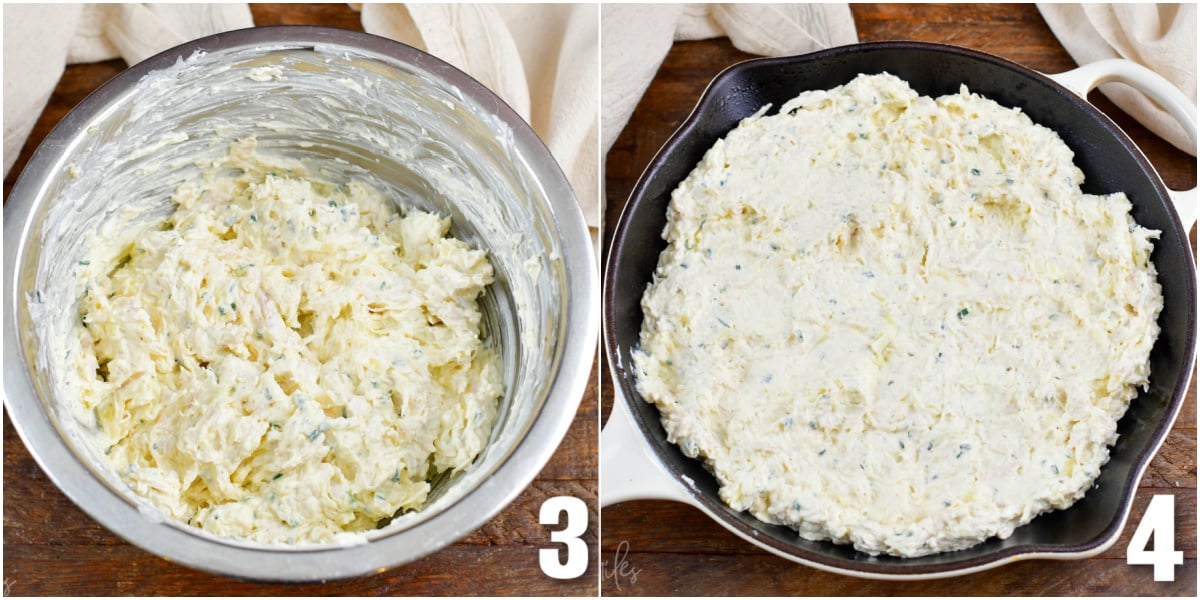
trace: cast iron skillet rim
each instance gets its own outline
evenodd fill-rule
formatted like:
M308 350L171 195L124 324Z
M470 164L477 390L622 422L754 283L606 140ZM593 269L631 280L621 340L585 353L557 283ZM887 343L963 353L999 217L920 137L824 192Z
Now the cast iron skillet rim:
M1088 115L1130 153L1145 173L1151 174L1150 182L1161 198L1169 198L1168 190L1145 155L1110 118L1083 98L1042 74L1007 59L980 51L947 44L909 41L884 41L841 46L797 56L748 59L727 67L713 78L690 113L645 167L622 210L608 253L604 285L604 343L611 375L621 387L623 397L639 430L656 455L661 454L659 445L637 404L640 397L621 374L632 367L622 362L615 330L613 308L617 282L609 276L616 260L617 248L624 248L634 206L643 196L650 182L648 176L660 169L716 101L713 90L726 79L751 68L822 60L848 53L883 50L932 50L973 58L1022 75L1051 90ZM758 534L758 530L732 517L732 509L681 480L681 475L664 459L663 464L671 477L724 527L736 530L741 537L789 558L823 567L885 577L952 576L1026 558L1100 553L1116 541L1128 520L1137 486L1149 463L1157 453L1181 410L1191 369L1184 368L1176 379L1164 417L1155 429L1145 450L1136 456L1118 502L1119 516L1090 541L1075 546L1030 544L1000 549L990 554L937 565L883 564L829 557ZM1194 361L1196 341L1196 312L1193 308L1187 315L1189 329L1185 339L1186 365ZM1197 293L1194 268L1191 260L1185 260L1185 292L1194 306ZM1180 238L1186 240L1187 233L1175 211L1167 206L1168 219Z

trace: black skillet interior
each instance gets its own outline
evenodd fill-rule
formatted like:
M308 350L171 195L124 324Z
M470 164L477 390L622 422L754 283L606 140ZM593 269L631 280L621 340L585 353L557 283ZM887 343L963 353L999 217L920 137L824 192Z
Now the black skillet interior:
M1186 234L1170 206L1167 191L1146 159L1111 121L1081 99L1038 74L1003 59L953 46L908 42L882 42L842 47L798 57L750 60L726 70L713 81L693 113L653 159L635 187L619 221L606 268L604 336L610 366L642 432L676 479L695 481L688 491L728 525L780 552L837 568L886 575L913 575L970 569L1007 557L1034 552L1069 553L1092 550L1118 535L1141 471L1168 430L1181 404L1194 350L1196 286ZM1004 105L1019 108L1036 122L1054 129L1074 151L1076 163L1085 174L1084 192L1096 194L1124 191L1133 203L1133 216L1141 225L1163 231L1153 255L1166 303L1158 323L1163 330L1151 354L1152 372L1149 390L1141 392L1119 424L1120 437L1094 488L1070 509L1042 515L1004 540L993 539L966 550L912 559L870 557L847 546L803 540L791 529L765 524L745 513L734 512L719 500L716 481L698 461L686 457L665 438L657 410L637 394L630 352L636 346L643 319L640 300L666 244L661 238L671 191L688 175L709 147L745 118L769 102L775 108L805 90L830 88L846 83L860 73L890 72L908 81L919 94L936 96L957 92L961 84Z

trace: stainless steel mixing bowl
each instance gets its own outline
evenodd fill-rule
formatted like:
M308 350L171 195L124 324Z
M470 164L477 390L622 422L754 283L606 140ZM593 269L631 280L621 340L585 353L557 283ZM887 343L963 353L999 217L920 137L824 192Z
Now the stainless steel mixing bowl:
M432 56L387 39L344 30L310 27L273 27L234 31L190 42L134 66L100 88L65 117L34 154L13 189L4 210L4 404L31 453L57 486L88 514L119 535L153 553L207 571L262 580L315 580L354 576L405 563L444 547L482 525L514 499L547 463L573 419L594 360L599 319L598 277L587 228L569 184L546 148L524 121L484 86ZM231 140L256 135L259 151L299 159L314 173L334 181L365 179L402 204L451 216L452 234L488 251L497 279L483 300L486 328L502 350L506 391L489 446L467 471L438 482L426 506L358 539L310 546L265 545L214 536L168 518L127 489L89 441L94 433L73 416L62 373L67 330L78 314L73 271L90 233L109 219L159 220L171 211L170 191L199 173L199 163L225 155Z

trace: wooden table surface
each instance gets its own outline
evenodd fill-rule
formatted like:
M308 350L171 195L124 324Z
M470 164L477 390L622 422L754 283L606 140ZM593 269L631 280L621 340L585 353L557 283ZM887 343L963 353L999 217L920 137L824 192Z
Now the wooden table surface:
M601 558L603 565L601 589L604 595L1075 595L1196 595L1196 398L1194 381L1180 418L1140 483L1130 523L1137 524L1152 494L1175 495L1177 521L1175 549L1185 552L1185 565L1176 569L1174 583L1154 583L1151 567L1126 565L1125 552L1134 526L1127 526L1122 538L1108 551L1092 559L1073 561L1023 561L970 576L913 583L880 582L830 574L776 557L738 538L692 507L669 502L645 501L618 504L602 510ZM1063 72L1075 66L1032 5L944 5L898 6L858 4L852 6L860 41L906 39L950 43L994 53L1045 73ZM625 200L645 166L691 110L709 81L725 67L752 56L737 51L726 39L675 44L630 121L607 156L606 172L605 244L607 248ZM1090 99L1127 131L1173 190L1196 185L1196 160L1153 136L1094 92ZM603 366L603 415L607 416L612 400L607 365Z
M598 389L594 372L575 419L559 450L531 485L495 518L460 541L421 560L376 575L322 584L263 584L215 576L168 562L122 540L84 514L50 482L29 454L6 415L4 419L3 471L4 527L3 591L5 595L306 595L512 595L595 596L598 588L596 489L597 481ZM538 523L538 512L544 499L558 495L576 496L589 505L589 528L583 537L590 549L589 569L578 579L562 581L546 577L538 566L538 549L561 547L549 541L550 531ZM96 64L69 66L4 186L5 197L35 147L53 126L91 91L126 68L121 59ZM251 6L256 25L289 24L316 24L361 30L360 16L345 5L255 5Z

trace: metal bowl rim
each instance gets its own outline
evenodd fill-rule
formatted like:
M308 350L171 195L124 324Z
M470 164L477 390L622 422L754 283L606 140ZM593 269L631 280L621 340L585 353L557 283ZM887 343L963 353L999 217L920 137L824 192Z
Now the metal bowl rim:
M273 26L234 30L186 42L130 67L96 89L61 119L25 165L4 206L6 290L4 298L4 334L5 408L31 455L56 486L86 513L123 538L163 558L213 573L264 581L305 581L339 579L382 571L428 555L472 532L511 503L533 480L555 452L575 417L592 368L599 332L598 275L585 219L565 175L537 134L517 113L484 85L439 58L394 40L351 30L314 26ZM325 544L299 549L235 546L146 516L96 479L62 440L38 400L18 338L19 265L29 240L30 219L36 206L46 201L42 188L80 131L80 125L113 105L143 77L200 51L228 51L242 47L269 51L339 47L425 72L446 82L508 124L539 184L544 187L562 247L562 259L567 285L558 364L543 401L523 437L490 476L450 506L420 524L364 544L347 545Z

